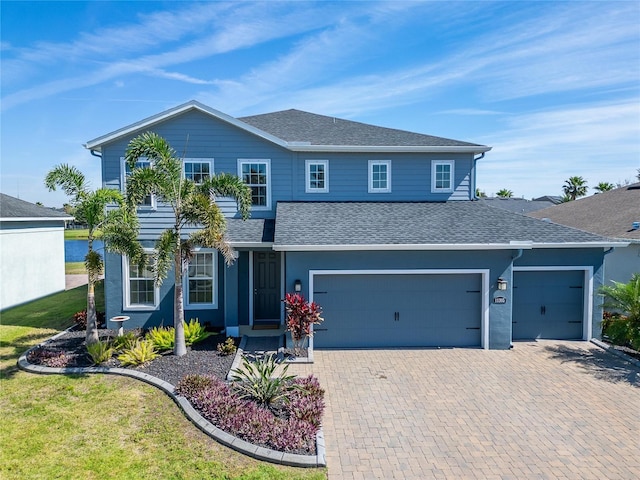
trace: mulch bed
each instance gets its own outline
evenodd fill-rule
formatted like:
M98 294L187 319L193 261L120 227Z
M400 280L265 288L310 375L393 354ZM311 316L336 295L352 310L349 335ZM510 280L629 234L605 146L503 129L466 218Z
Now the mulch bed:
M234 355L221 355L217 350L217 345L224 342L228 338L224 335L213 335L187 349L187 354L181 357L170 354L163 355L141 367L126 367L144 372L167 382L175 386L186 375L191 374L212 375L225 380L234 360ZM46 349L64 352L68 358L67 367L88 367L93 365L86 352L84 330L72 330L46 344ZM116 337L116 330L100 329L99 334L100 340L105 340ZM120 363L115 357L102 366L115 367L121 367Z

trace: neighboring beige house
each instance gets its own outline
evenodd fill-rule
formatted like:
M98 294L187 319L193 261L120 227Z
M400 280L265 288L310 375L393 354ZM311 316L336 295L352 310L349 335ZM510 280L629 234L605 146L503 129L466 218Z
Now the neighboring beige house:
M65 290L65 266L64 233L65 222L74 219L71 216L0 193L0 310L14 306L61 291Z
M625 283L629 281L633 273L640 273L640 182L573 201L564 203L527 214L538 219L548 219L554 223L572 227L588 232L611 238L619 239L631 242L628 247L618 248L605 256L605 284L610 284L612 280Z

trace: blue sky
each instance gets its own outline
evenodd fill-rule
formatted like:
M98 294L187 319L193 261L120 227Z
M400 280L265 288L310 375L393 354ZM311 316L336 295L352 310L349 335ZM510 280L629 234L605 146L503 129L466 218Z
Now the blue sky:
M64 194L48 192L42 184L47 171L56 164L69 163L82 169L95 187L100 186L100 162L81 146L87 141L194 98L229 115L242 116L293 108L380 125L485 144L494 147L479 164L478 187L490 195L505 187L526 198L560 193L564 180L573 175L583 176L591 187L602 181L616 183L634 179L640 164L640 1L565 2L230 2L1 2L1 131L0 192L50 206L62 206Z

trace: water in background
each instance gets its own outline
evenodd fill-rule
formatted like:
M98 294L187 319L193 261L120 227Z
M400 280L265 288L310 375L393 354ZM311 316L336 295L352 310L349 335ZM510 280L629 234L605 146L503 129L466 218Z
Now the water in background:
M65 240L65 262L83 262L88 251L88 240ZM101 240L94 240L93 245L94 250L98 251L102 256L104 252L103 250L104 242Z

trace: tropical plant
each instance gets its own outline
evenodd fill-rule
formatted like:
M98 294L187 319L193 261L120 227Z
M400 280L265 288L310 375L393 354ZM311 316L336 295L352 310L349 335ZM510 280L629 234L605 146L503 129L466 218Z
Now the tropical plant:
M137 217L128 210L119 191L111 189L103 188L91 191L84 175L76 167L61 163L46 174L45 185L51 191L55 191L58 186L71 198L70 202L75 210L75 216L77 221L85 223L88 227L88 252L85 258L85 265L88 273L87 302L86 344L94 343L99 340L95 301L95 286L103 269L103 262L102 257L93 247L93 241L101 236L105 242L105 246L108 250L126 254L131 258L138 260L142 257L142 248L138 243L131 240L137 238L138 225ZM107 211L107 205L116 205L120 208Z
M197 318L196 319L192 319L187 323L184 324L184 329L185 341L186 345L192 345L199 342L204 340L213 334L213 332L207 332L203 326L199 322Z
M296 388L292 382L295 376L291 375L287 375L288 364L284 366L278 375L273 375L278 367L273 354L266 357L259 358L252 362L244 356L242 357L243 365L242 369L232 370L232 377L234 389L240 398L250 398L263 405L268 406L279 400L285 399L288 392Z
M138 331L130 330L120 336L115 337L112 341L112 346L116 352L122 352L126 350L130 349L135 346L140 337L140 333Z
M217 350L220 354L224 356L234 354L237 350L235 343L233 338L227 337L226 341L217 345Z
M573 176L566 180L563 187L563 191L570 201L576 200L579 197L585 196L588 188L587 183L581 176Z
M145 336L145 339L151 341L158 351L163 352L173 350L175 343L175 331L173 327L154 327L149 330Z
M486 198L487 196L485 192L480 190L479 188L476 188L475 194L476 198Z
M108 361L113 355L115 351L110 341L100 341L92 343L86 346L88 354L92 361L94 365L99 365Z
M153 268L156 285L160 285L167 276L172 265L174 272L174 298L175 356L185 355L183 275L196 246L214 248L221 252L228 265L234 261L234 251L225 239L226 224L225 217L215 202L216 196L233 197L237 202L239 211L243 219L248 219L251 205L251 189L236 176L222 173L209 177L200 185L182 176L182 162L166 140L153 132L146 132L131 140L125 154L125 160L132 172L127 181L127 199L130 209L139 204L149 195L155 195L158 200L172 209L174 222L172 227L162 232L156 242ZM150 166L136 169L136 163L142 156L148 160ZM184 227L203 227L190 233L188 238L183 238Z
M117 358L123 366L141 366L158 357L159 355L156 351L153 342L146 340L140 340L138 339L132 347L123 351Z
M601 193L604 192L609 191L615 188L615 185L611 183L607 182L599 182L597 186L594 187L594 191L595 190Z
M30 363L43 365L48 367L57 368L63 368L67 366L70 360L69 356L63 351L49 349L39 345L38 347L30 351L27 358Z
M503 188L496 193L497 196L501 198L511 198L513 197L513 193L511 190L505 189Z
M87 310L85 309L75 313L73 317L73 321L79 328L86 329L87 325ZM96 317L97 327L100 328L104 326L106 318L104 313L106 312L96 311Z
M633 345L633 347L640 350L640 273L635 273L629 282L625 283L613 281L613 285L607 285L600 287L599 292L604 298L603 307L620 314L619 318L613 318L611 322L618 322L623 321L628 323L628 337L627 341ZM613 327L620 331L624 329Z
M324 320L321 316L322 308L314 302L309 303L303 296L297 293L293 294L287 293L284 300L286 315L286 328L291 334L295 354L300 355L304 342L313 335L312 325L319 324Z

